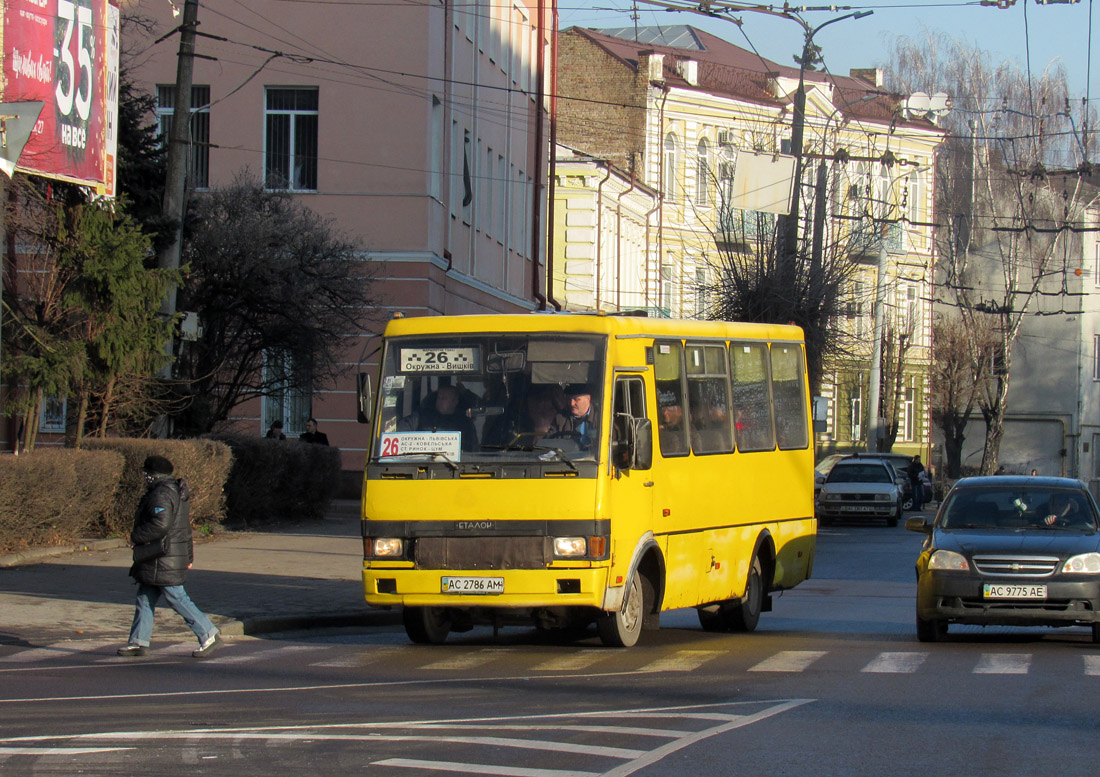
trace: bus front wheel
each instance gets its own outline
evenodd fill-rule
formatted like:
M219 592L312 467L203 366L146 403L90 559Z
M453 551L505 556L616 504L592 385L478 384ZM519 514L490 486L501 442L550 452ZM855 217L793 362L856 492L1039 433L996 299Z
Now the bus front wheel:
M451 629L452 624L444 609L428 607L413 607L405 606L403 610L403 620L406 632L411 641L420 644L440 644L444 643Z
M610 647L630 647L636 644L640 636L644 619L652 600L652 587L647 578L637 572L632 578L621 607L617 611L601 613L597 621L598 633L603 644Z

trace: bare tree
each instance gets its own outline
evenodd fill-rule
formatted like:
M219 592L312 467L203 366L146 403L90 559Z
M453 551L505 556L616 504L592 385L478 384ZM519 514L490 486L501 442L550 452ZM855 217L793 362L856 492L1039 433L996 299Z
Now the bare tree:
M296 389L306 391L332 380L341 371L346 337L360 330L372 304L370 289L371 279L356 245L333 230L332 225L286 192L266 190L254 176L245 173L229 187L197 195L191 198L184 244L184 259L188 274L181 292L181 309L197 311L203 328L199 339L182 344L178 377L189 385L190 406L177 420L177 431L195 433L210 432L228 417L230 410L245 400Z
M1077 129L1087 125L1071 111L1064 70L1053 65L1039 77L1024 73L1009 61L995 66L986 52L945 35L928 33L924 39L898 38L887 76L890 87L903 91L944 91L952 96L955 110L943 120L952 136L939 155L937 169L937 263L935 279L941 303L955 309L963 324L973 375L983 374L978 360L989 358L990 380L975 400L986 424L981 471L987 475L996 469L1008 403L1013 348L1025 317L1029 315L1044 279L1065 247L1068 227L1082 217L1081 177L1065 172L1082 166L1088 142ZM969 417L965 407L937 409L942 419ZM986 337L992 331L992 351Z

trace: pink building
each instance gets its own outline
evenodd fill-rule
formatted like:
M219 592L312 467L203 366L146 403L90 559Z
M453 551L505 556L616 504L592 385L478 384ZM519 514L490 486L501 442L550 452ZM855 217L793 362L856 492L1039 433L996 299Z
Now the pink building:
M288 437L297 437L310 414L344 454L344 470L363 469L367 429L355 422L355 373L374 370L373 362L359 366L361 355L374 349L370 340L397 310L408 316L525 311L544 307L545 268L540 260L545 233L548 102L538 96L549 92L554 1L444 0L403 3L295 3L255 0L245 5L204 4L200 8L194 68L191 185L195 190L227 184L244 168L262 176L269 186L293 190L307 206L362 242L362 259L377 279L374 294L383 307L363 311L361 331L349 332L345 350L349 371L337 385L316 385L309 396L288 396L239 406L230 422L237 431L262 435L272 420L281 419ZM123 49L141 48L137 82L157 97L163 121L170 121L180 36L169 33L181 20L165 0L124 1L122 10L154 18L159 26L150 37L125 39ZM173 0L182 13L185 0Z

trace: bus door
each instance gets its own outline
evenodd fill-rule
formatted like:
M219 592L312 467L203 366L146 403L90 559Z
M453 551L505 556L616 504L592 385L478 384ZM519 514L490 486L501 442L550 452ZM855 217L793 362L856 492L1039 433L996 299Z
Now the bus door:
M626 583L625 577L640 538L653 524L652 440L651 411L647 408L645 378L643 374L615 373L612 411L611 456L611 480L608 515L612 517L612 553L614 564L609 584L620 587Z

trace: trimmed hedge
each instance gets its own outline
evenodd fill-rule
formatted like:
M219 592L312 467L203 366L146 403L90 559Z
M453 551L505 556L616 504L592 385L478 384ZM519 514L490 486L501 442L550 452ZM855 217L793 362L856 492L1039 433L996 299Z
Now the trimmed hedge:
M124 457L117 452L104 450L90 451L50 448L43 448L18 456L0 455L0 553L6 553L32 546L66 545L101 533L102 516L112 508L125 463Z
M84 441L85 449L115 451L124 457L125 465L120 479L117 498L102 518L102 531L107 534L128 535L133 525L135 508L146 488L140 468L147 456L156 454L167 457L174 465L174 476L186 480L191 493L191 521L193 525L220 524L226 520L226 502L224 488L234 459L229 447L216 441L207 439L168 440L163 439L98 438Z
M339 488L341 475L340 449L295 441L281 441L242 435L215 435L211 437L229 446L233 452L234 464L225 487L229 519L232 524L247 526L278 522L321 519Z

